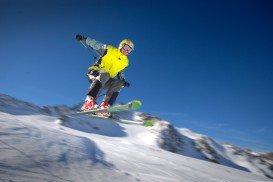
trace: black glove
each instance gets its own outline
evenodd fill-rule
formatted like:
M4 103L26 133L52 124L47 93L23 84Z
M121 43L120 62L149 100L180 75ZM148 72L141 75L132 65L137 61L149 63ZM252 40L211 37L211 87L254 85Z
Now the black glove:
M95 76L93 77L97 77L99 75L99 71L97 70L92 70L92 72L91 70L89 74Z
M76 37L77 40L80 41L85 40L87 38L81 35L77 34Z
M130 87L130 83L125 81L124 81L123 85L125 86L123 87Z

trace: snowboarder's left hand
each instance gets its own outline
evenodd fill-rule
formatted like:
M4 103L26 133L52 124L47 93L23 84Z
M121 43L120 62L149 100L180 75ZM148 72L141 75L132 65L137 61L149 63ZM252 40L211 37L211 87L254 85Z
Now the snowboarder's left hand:
M123 87L130 87L130 83L125 81L124 81L123 85L125 86Z
M83 36L78 34L77 33L76 38L78 41L83 41L81 40L87 39Z

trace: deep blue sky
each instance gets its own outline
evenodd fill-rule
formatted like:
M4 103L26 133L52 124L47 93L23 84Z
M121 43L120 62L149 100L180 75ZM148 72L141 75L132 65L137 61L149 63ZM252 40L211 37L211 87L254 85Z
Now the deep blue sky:
M131 87L122 91L119 100L128 102L133 99L139 99L144 102L141 111L148 112L159 116L171 122L178 127L186 127L194 131L202 133L221 141L232 143L239 146L264 151L273 151L273 84L273 4L271 0L223 1L128 1L103 1L99 0L79 1L63 0L59 1L47 0L0 0L0 92L40 105L76 104L84 99L88 86L85 74L87 69L93 62L93 55L73 38L78 33L89 36L104 43L118 46L121 39L128 38L133 39L136 49L130 56L130 65L125 73L127 80L131 83Z

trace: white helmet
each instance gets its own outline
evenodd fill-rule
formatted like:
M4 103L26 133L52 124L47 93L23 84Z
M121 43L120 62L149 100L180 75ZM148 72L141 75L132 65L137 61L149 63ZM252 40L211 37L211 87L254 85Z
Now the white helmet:
M132 41L128 39L124 39L124 41L123 39L119 45L119 50L121 50L121 48L125 45L127 45L131 47L133 51L134 49L134 45Z

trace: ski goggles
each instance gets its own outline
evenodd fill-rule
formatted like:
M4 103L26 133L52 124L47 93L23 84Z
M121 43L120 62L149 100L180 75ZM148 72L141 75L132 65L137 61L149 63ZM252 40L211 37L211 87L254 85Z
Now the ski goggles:
M133 50L129 45L125 44L124 44L122 48L124 50L128 52L129 53Z

